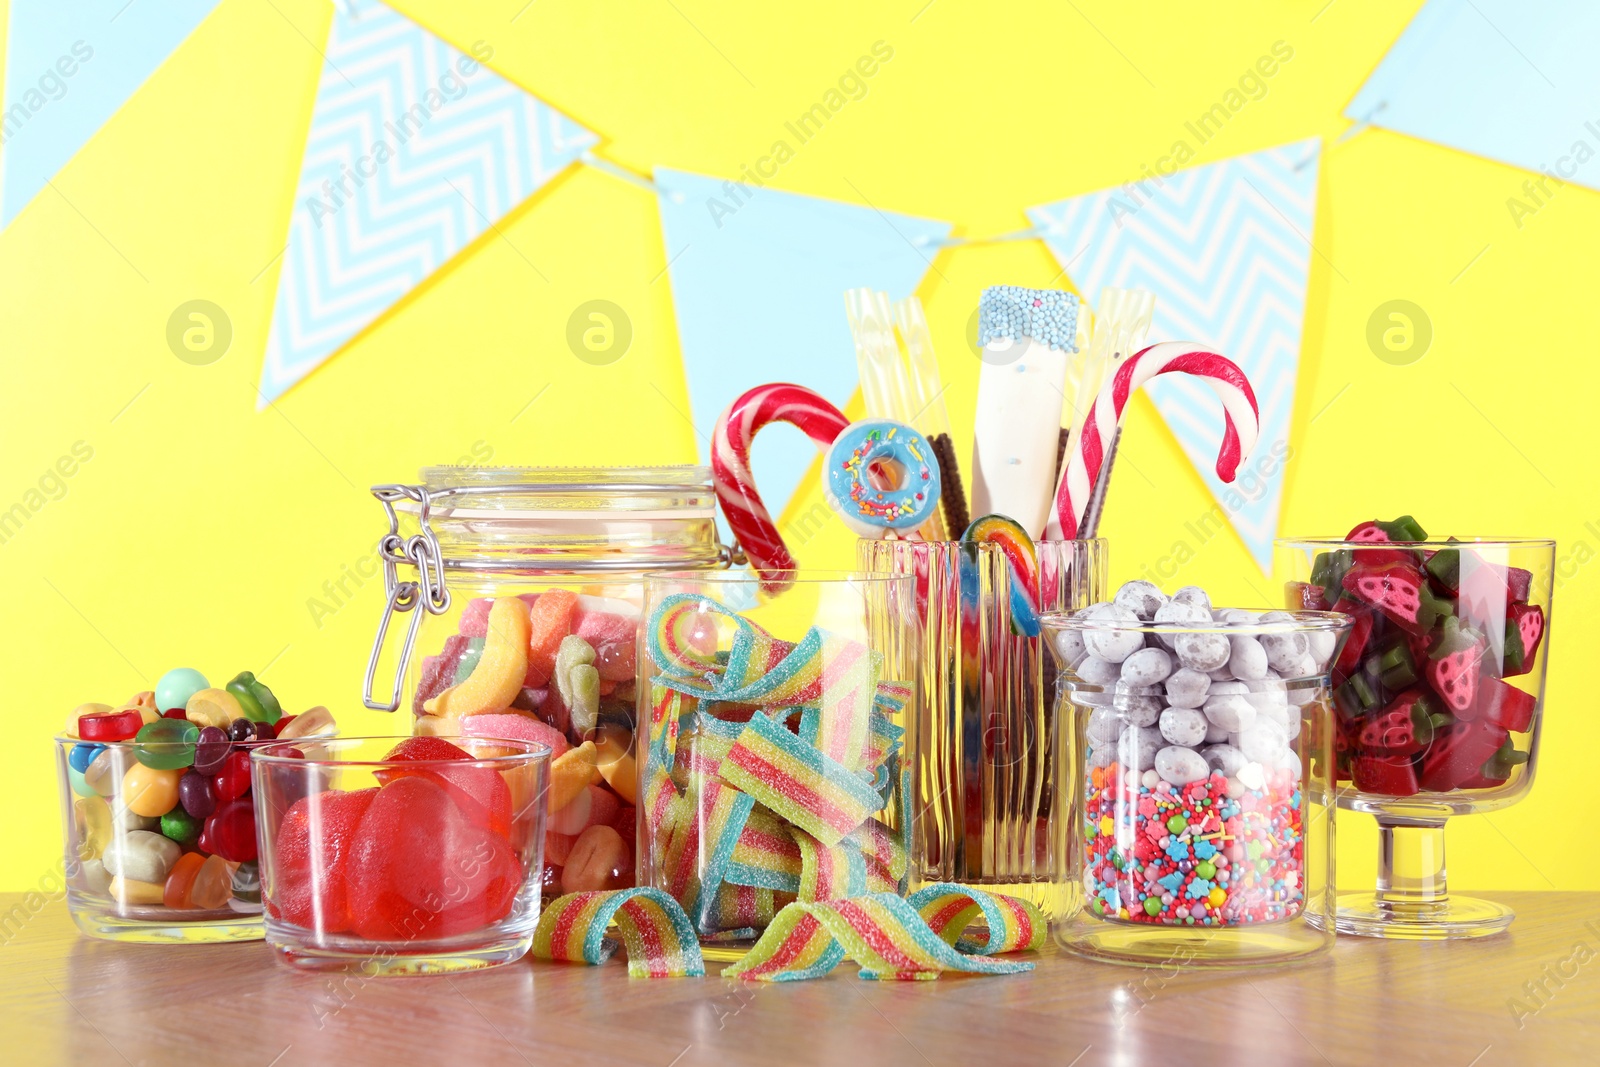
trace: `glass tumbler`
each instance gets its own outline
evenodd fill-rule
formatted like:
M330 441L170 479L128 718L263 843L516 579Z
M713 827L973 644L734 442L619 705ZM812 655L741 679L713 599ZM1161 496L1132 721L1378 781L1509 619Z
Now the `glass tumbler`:
M641 882L669 891L684 907L712 958L731 959L765 928L779 909L795 900L837 899L869 892L907 893L919 876L916 781L920 638L912 577L878 572L797 571L786 576L779 593L748 571L655 573L647 579L639 682L641 731L648 737L639 785Z
M859 540L858 563L863 567L915 576L917 609L923 626L920 791L926 805L920 827L928 880L962 882L1030 900L1051 920L1070 913L1077 898L1068 871L1069 812L1072 802L1067 764L1056 724L1056 667L1039 634L1018 634L1013 627L1007 561L995 545L887 540ZM1103 539L1037 542L1043 612L1071 611L1106 598L1107 546Z
M1120 963L1224 966L1294 960L1330 945L1334 855L1330 665L1350 620L1332 612L1233 612L1239 623L1192 626L1097 621L1058 613L1043 620L1060 667L1058 718L1071 764L1077 826L1071 867L1084 895L1084 906L1054 929L1059 944L1080 955ZM1223 668L1246 642L1257 645L1260 678L1242 679L1225 670L1203 671L1181 664L1217 661Z
M550 748L531 742L470 738L367 737L267 744L252 754L267 941L286 961L304 970L355 970L367 976L453 973L518 960L530 948L541 902L541 871Z
M1333 667L1338 806L1374 816L1379 828L1378 877L1374 890L1339 895L1336 925L1340 933L1423 940L1484 936L1505 930L1515 916L1505 904L1450 893L1446 875L1444 831L1450 816L1499 810L1522 799L1534 784L1543 719L1555 553L1552 539L1471 539L1380 543L1334 539L1278 541L1275 561L1291 607L1327 608L1351 619L1350 637Z

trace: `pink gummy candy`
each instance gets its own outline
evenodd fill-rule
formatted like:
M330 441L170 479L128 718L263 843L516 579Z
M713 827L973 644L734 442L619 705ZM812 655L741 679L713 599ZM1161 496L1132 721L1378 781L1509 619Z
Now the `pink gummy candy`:
M558 758L571 747L564 735L544 722L529 716L506 713L489 713L468 716L460 720L464 736L511 739L545 744L551 748L551 760Z
M424 702L433 698L454 684L454 676L460 660L468 646L468 638L459 634L448 637L438 655L426 657L423 661L421 678L414 701L414 712L422 715Z

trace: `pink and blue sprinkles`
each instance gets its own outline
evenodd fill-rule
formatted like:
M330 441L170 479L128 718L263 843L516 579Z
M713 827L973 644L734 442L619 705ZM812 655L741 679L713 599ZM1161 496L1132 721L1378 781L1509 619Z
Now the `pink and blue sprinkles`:
M1084 813L1085 883L1092 913L1103 918L1159 925L1234 926L1281 921L1298 915L1304 906L1303 797L1297 780L1286 771L1266 772L1260 789L1244 789L1236 798L1228 795L1228 779L1219 772L1181 788L1140 775L1134 785L1116 763L1107 768L1090 768Z

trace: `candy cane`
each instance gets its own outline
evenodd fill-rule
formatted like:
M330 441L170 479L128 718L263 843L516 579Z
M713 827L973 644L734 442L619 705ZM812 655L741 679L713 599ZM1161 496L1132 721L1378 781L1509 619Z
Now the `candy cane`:
M779 575L798 566L760 497L750 470L750 450L756 433L775 420L795 426L823 448L829 447L849 423L835 405L806 387L785 383L775 383L752 388L734 401L720 417L714 429L711 453L712 472L718 498L729 526L749 560L769 589L776 591L787 584Z
M1111 380L1102 387L1058 489L1055 511L1045 535L1051 539L1074 539L1102 472L1108 443L1112 440L1131 396L1151 378L1162 373L1183 372L1203 379L1217 394L1225 411L1225 431L1215 470L1224 482L1231 482L1256 443L1259 431L1258 406L1252 387L1241 369L1226 357L1188 342L1166 342L1151 345L1124 361Z

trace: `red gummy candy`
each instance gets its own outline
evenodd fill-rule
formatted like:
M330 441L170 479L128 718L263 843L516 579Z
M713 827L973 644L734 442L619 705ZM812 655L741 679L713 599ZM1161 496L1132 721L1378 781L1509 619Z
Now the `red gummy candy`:
M1286 600L1288 608L1292 611L1309 610L1328 610L1328 605L1324 597L1324 587L1310 583L1290 581L1286 585Z
M1431 628L1438 615L1437 603L1428 589L1423 572L1412 562L1393 562L1376 566L1360 562L1347 571L1343 579L1343 587L1353 597L1375 608L1401 628L1413 633L1420 633Z
M286 813L277 833L275 874L266 903L268 913L292 923L325 934L347 931L355 924L348 905L348 866L359 824L379 790L372 788L347 793L331 791L298 800Z
M1525 603L1513 603L1507 611L1505 658L1503 673L1507 676L1526 674L1532 669L1545 629L1545 620L1543 612L1539 606Z
M1473 718L1482 662L1488 647L1478 635L1460 627L1455 617L1446 620L1439 646L1432 652L1424 667L1425 676L1434 690L1456 715L1465 719Z
M447 637L438 655L425 657L422 664L421 676L413 703L413 713L422 714L425 702L434 698L453 685L458 665L468 646L468 637L458 634Z
M373 940L410 942L465 933L499 921L509 915L524 877L521 863L503 838L470 821L435 781L420 775L404 775L383 786L372 801L358 829L347 869L348 900L356 934Z
M1507 731L1487 721L1457 723L1444 728L1437 734L1423 758L1420 782L1424 789L1443 792L1463 786L1465 782L1477 776L1481 767L1501 746L1508 736Z
M1351 627L1335 663L1334 672L1346 678L1357 670L1368 647L1377 621L1376 613L1371 609L1349 597L1342 597L1333 605L1333 610L1351 616Z
M1355 786L1362 791L1388 796L1401 797L1415 795L1420 789L1414 765L1409 757L1398 757L1367 755L1357 755L1351 763L1351 778Z
M466 815L480 825L504 837L509 835L512 815L510 790L501 774L492 767L475 764L461 767L439 766L412 769L388 768L376 772L375 777L385 784L403 777L415 775L426 777L443 787ZM436 764L474 759L469 753L440 737L411 737L400 743L385 756L386 760L398 762L428 762Z
M1525 732L1530 729L1537 704L1535 696L1499 679L1486 678L1480 686L1474 717L1510 732Z
M243 796L249 791L251 778L249 753L241 749L235 749L228 754L221 768L213 778L213 786L219 801L230 801Z
M135 710L92 713L80 716L77 721L77 732L80 740L96 742L113 742L132 739L144 724L141 714Z
M229 800L220 804L206 821L201 836L201 848L232 862L240 863L255 860L257 856L256 824L252 801L246 798Z
M1413 688L1399 695L1378 715L1363 724L1357 740L1358 747L1364 754L1385 755L1397 757L1413 755L1423 749L1424 743L1417 730L1419 718L1426 722L1426 710L1419 715L1415 710L1418 703L1426 698L1422 690Z

